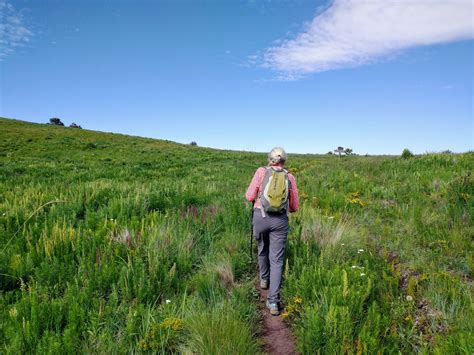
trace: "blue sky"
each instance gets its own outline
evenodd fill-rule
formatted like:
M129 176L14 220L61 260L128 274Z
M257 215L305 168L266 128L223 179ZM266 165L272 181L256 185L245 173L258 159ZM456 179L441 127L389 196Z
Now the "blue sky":
M184 143L195 141L201 146L254 151L267 151L277 145L297 153L325 153L339 146L349 147L359 154L400 154L405 146L417 153L449 149L457 152L473 150L473 52L472 5L470 1L457 0L433 3L414 1L389 5L383 1L358 2L354 0L320 1L190 1L100 1L0 0L3 28L0 51L1 89L0 116L46 123L52 117L60 117L66 125L75 122L89 129L173 140Z

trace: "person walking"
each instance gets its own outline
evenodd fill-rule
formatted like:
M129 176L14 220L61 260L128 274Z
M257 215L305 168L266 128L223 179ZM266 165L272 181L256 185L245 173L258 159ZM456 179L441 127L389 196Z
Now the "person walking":
M257 240L260 283L261 289L269 289L266 305L272 315L280 315L280 295L285 249L289 227L288 219L289 213L296 212L299 208L299 201L298 190L294 176L283 168L288 156L282 147L274 147L268 155L268 166L257 168L246 193L246 199L253 203L253 237Z

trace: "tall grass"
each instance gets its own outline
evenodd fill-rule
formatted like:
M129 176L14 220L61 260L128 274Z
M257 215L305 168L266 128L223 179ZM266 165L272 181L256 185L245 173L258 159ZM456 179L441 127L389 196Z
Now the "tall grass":
M256 274L256 262L249 257L249 209L242 197L256 167L265 163L265 154L223 151L181 145L170 142L0 119L0 336L0 350L6 353L54 353L75 352L98 353L148 352L173 353L258 353L258 315L252 284ZM459 154L429 154L402 159L397 157L370 157L290 156L290 169L295 174L301 193L302 211L292 215L283 291L286 308L283 315L294 330L301 353L471 353L474 348L472 296L474 213L473 153Z

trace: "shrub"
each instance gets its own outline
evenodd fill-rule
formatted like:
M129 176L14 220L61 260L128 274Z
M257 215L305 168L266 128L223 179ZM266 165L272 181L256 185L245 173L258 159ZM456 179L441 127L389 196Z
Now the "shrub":
M404 159L407 159L414 156L412 152L407 148L405 148L402 153L401 157Z
M64 123L59 119L61 118L53 117L55 118L50 118L49 123L49 124L54 125L64 126Z

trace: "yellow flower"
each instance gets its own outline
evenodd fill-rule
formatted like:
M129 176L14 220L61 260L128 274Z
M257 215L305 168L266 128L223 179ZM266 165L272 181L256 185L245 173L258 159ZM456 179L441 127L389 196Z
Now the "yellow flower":
M295 298L294 296L293 302L296 304L301 304L302 302L302 298L297 296Z
M170 329L174 331L178 331L182 329L183 327L183 323L181 319L175 318L170 317L163 320L160 324L160 328L165 329Z
M351 192L353 193L349 193L346 199L346 201L352 204L358 205L362 207L366 204L360 199L361 193L359 192Z

